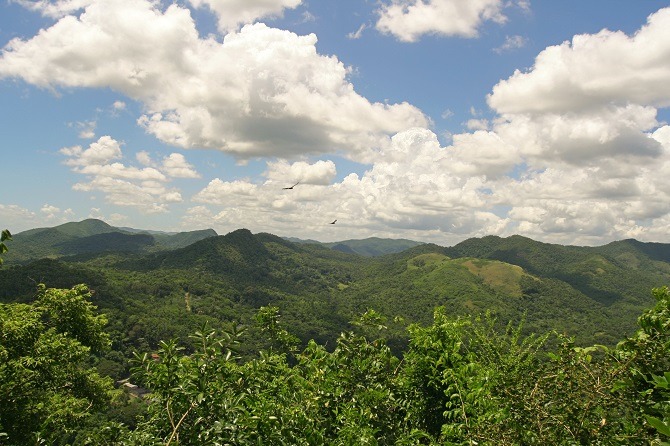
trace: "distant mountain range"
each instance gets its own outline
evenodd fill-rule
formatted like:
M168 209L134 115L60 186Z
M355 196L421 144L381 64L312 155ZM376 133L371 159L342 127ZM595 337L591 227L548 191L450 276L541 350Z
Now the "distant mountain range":
M211 229L174 233L169 233L154 231L146 231L129 228L117 228L97 219L87 219L79 222L70 222L54 227L33 229L18 233L13 235L11 243L12 248L5 256L6 264L24 263L31 260L46 258L55 258L87 254L97 254L105 252L128 252L139 253L182 248L202 239L217 236L216 232Z
M401 252L407 249L424 244L420 242L404 239L393 239L373 237L362 239L354 239L335 242L320 242L313 240L303 240L298 238L290 237L286 239L294 243L309 244L320 244L338 251L365 256L373 257Z
M71 222L53 227L33 229L15 234L11 243L13 247L6 255L5 260L9 265L44 258L56 258L80 255L92 255L108 252L147 253L182 248L201 240L219 235L212 229L183 232L168 232L138 229L127 227L115 227L97 219L87 219L79 222ZM333 243L323 243L313 240L287 239L293 242L319 244L335 250L367 256L377 256L392 253L396 253L421 244L415 241L400 239L386 239L373 237L362 240L349 240Z

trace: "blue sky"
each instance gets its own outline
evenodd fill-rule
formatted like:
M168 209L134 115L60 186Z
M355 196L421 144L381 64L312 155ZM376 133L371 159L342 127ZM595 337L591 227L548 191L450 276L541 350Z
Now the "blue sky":
M0 149L3 156L4 192L0 201L0 225L14 232L94 217L119 226L176 231L210 227L222 234L239 228L326 241L375 236L413 239L451 245L471 236L520 234L548 242L595 245L622 238L670 242L670 126L670 3L661 1L403 0L185 0L165 2L142 0L0 0ZM298 182L293 190L281 189Z

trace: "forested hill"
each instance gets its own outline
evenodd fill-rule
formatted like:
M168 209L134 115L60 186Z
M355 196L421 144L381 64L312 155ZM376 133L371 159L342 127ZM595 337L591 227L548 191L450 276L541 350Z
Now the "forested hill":
M605 304L612 304L624 299L636 299L635 289L643 287L645 283L652 283L656 286L667 283L670 263L670 245L659 243L644 243L632 239L614 242L598 247L588 247L566 246L538 242L521 236L502 238L494 236L469 239L453 247L444 249L445 254L454 257L471 257L496 260L520 266L531 275L561 280L589 297Z
M527 331L556 330L576 337L578 343L612 344L634 330L636 316L651 304L650 288L670 283L670 245L641 243L629 240L598 247L561 246L537 242L520 236L470 239L450 248L421 243L399 253L368 257L312 243L297 243L269 234L253 234L244 228L216 238L207 231L173 234L122 232L97 220L20 233L12 240L9 254L24 258L44 252L47 258L20 266L8 262L0 274L0 294L3 300L29 300L38 281L54 287L67 287L83 282L95 289L94 302L112 317L127 350L145 343L148 348L173 335L184 338L206 320L222 326L235 322L248 323L259 306L276 305L303 343L313 338L326 344L333 341L355 316L371 308L392 319L399 315L404 322L389 327L390 344L402 349L407 323L430 323L434 307L443 306L451 315L480 314L492 310L502 322L518 321L525 316ZM196 239L194 243L174 249L167 248L170 239L175 247Z
M372 257L401 252L408 249L422 244L421 242L405 239L392 239L375 237L371 237L364 239L353 239L324 243L309 239L310 240L306 240L290 237L285 239L294 243L305 244L317 244L325 246L338 251Z
M122 229L114 227L100 220L94 219L88 219L78 222L70 222L55 227L34 229L14 234L12 242L13 249L8 252L5 257L7 264L25 263L29 261L45 258L56 258L84 254L89 255L115 251L141 253L170 249L174 249L187 246L199 240L218 235L213 229L191 231L178 233L166 233L154 231L144 231L127 228Z

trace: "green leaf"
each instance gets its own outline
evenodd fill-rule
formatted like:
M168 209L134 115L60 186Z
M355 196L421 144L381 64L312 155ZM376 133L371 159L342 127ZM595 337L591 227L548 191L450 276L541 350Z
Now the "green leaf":
M670 436L670 426L665 422L654 417L650 416L647 415L646 418L649 424L653 426L658 432L666 436Z

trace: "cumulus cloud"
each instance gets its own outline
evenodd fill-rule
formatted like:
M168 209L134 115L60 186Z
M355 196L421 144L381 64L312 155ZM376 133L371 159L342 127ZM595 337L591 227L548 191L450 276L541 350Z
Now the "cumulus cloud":
M297 7L301 4L302 0L188 0L196 8L206 6L216 13L220 30L224 32L232 31L238 28L239 25L252 23L258 19L280 17L285 9L293 9Z
M335 164L331 161L289 163L285 161L268 162L268 168L264 173L265 181L258 183L247 180L226 181L215 179L193 197L193 201L202 204L193 208L193 212L222 232L242 226L258 231L290 234L297 227L314 238L329 239L340 237L369 236L372 230L378 235L402 232L409 234L427 233L444 234L497 233L504 227L503 220L487 209L487 193L483 190L487 171L496 169L482 164L465 166L459 159L462 152L468 150L464 141L458 147L441 147L434 132L421 128L413 128L395 135L391 142L377 158L371 168L362 175L351 174L338 182L333 182L336 171ZM287 191L281 188L295 181L301 181L293 190ZM337 228L329 227L328 223L338 218ZM194 221L191 216L187 216L183 223Z
M40 225L40 221L37 217L36 213L18 205L14 204L0 204L0 212L2 215L2 228L7 229L13 234L29 229L34 228Z
M66 165L75 166L103 165L113 160L121 158L122 154L119 142L108 136L102 136L99 140L93 143L85 150L80 146L75 146L61 149L59 152L71 158L66 161Z
M268 179L279 184L300 182L302 184L329 185L336 175L336 168L335 163L329 160L328 161L320 160L312 164L305 162L299 162L289 163L284 160L268 163L268 170L264 173Z
M136 153L136 158L139 163L145 166L151 166L155 165L150 155L147 151L140 151Z
M659 228L667 228L670 221L670 181L664 173L670 168L670 126L663 126L646 136L655 144L653 151L636 158L626 151L614 156L601 157L599 162L588 162L589 155L580 163L555 162L548 158L543 166L531 167L528 163L529 155L493 131L482 130L455 135L451 145L441 146L435 134L427 129L415 128L397 134L363 175L351 174L340 181L316 181L301 183L291 191L282 190L288 176L297 180L305 169L316 172L328 171L330 163L289 163L285 161L268 162L264 181L214 179L192 199L196 204L184 218L183 224L206 223L223 233L241 227L293 236L297 227L304 236L322 240L375 236L415 237L444 244L455 243L470 236L523 234L537 239L558 243L597 244L616 239L635 237L645 240L668 240ZM337 218L337 226L327 224Z
M519 149L535 167L541 168L549 163L566 163L574 165L601 163L605 159L613 157L630 162L647 162L661 154L660 144L646 133L659 125L656 116L657 112L654 108L631 104L623 107L609 107L581 112L531 114L510 114L499 120L493 128L504 139Z
M29 40L13 39L5 47L0 58L0 77L15 77L44 88L72 87L111 88L143 103L148 111L138 121L146 130L168 144L184 148L213 148L244 158L267 155L288 158L300 155L339 152L351 157L367 157L371 149L388 144L390 135L412 126L425 126L429 121L417 108L406 103L394 104L372 103L357 93L348 79L349 71L336 57L317 54L315 35L300 36L291 32L270 28L263 24L249 25L227 35L222 44L213 38L201 39L188 9L172 4L163 11L155 4L146 0L94 0L79 17L68 15ZM105 48L105 58L100 57L101 48Z
M73 190L77 191L86 192L99 191L104 193L107 202L113 205L135 207L148 214L155 213L163 213L168 211L167 203L181 201L180 196L174 195L175 191L168 191L163 187L158 188L155 183L144 183L138 184L110 177L94 177L89 182L81 183L77 183L73 186Z
M61 148L60 153L66 156L65 164L71 166L74 172L87 177L87 181L76 183L72 188L77 191L88 192L99 191L103 193L107 202L115 205L136 207L147 213L167 212L169 204L183 201L180 191L167 185L171 178L198 178L199 175L183 155L174 153L164 158L161 166L156 166L146 151L137 152L136 159L146 167L130 166L114 160L123 159L120 143L109 136L104 136L85 149L80 146Z
M187 162L183 154L173 153L163 159L162 168L161 170L167 175L174 178L200 178L200 174L195 170L194 166Z
M477 36L479 27L486 21L492 21L498 23L503 23L507 20L502 11L504 5L501 0L392 0L392 3L384 3L378 11L379 17L375 27L382 33L391 34L401 41L412 42L416 41L426 34L434 34L444 36L453 36L471 38Z
M247 181L240 180L228 182L217 178L209 182L207 186L193 197L193 201L212 204L243 206L247 205L252 206L256 206L258 198L255 193L258 189L258 186Z
M488 99L489 105L500 113L519 113L572 112L610 105L625 105L631 103L642 105L661 106L670 106L670 90L666 87L670 81L670 8L665 8L651 15L645 25L631 37L620 31L604 30L596 34L575 35L571 41L547 48L537 56L533 67L527 72L517 71L508 79L497 84Z
M125 215L117 213L113 213L108 215L105 215L100 208L91 208L87 218L90 218L102 220L113 226L119 226L127 224L129 221L129 217Z
M659 238L659 224L666 228L670 211L670 182L663 173L670 167L670 146L664 138L670 131L665 125L647 137L658 144L653 155L637 156L630 154L600 158L598 162L586 162L571 164L546 162L544 168L529 169L518 178L506 177L498 179L492 186L490 203L509 207L507 233L515 232L543 240L559 243L597 244L610 240L634 237L645 240L667 240L667 235Z
M52 18L60 18L66 15L80 11L92 3L92 0L12 0L26 8L40 13L44 16Z
M45 204L40 208L41 218L51 224L60 224L66 222L70 220L74 217L74 212L70 208L63 210L55 206L49 204Z
M71 208L63 209L46 202L38 211L33 211L15 204L0 204L0 213L2 216L2 229L8 229L12 234L16 234L22 231L46 225L56 225L64 223L73 219L75 214Z
M670 8L665 8L650 16L646 25L632 35L606 30L596 34L575 36L571 41L544 50L538 55L532 68L525 72L517 71L509 78L498 83L488 98L488 104L500 115L489 123L488 140L499 140L500 151L490 142L477 143L471 154L483 159L494 154L500 157L493 170L487 171L488 205L502 209L506 218L504 233L519 233L551 242L592 244L630 236L653 241L667 226L670 209L670 185L663 172L670 167L670 129L657 119L658 108L670 105L669 89L661 87L670 81L669 46ZM458 141L485 135L478 128L479 121L471 121L469 126L475 133L454 136L454 148L459 147ZM461 151L461 162L474 161Z

